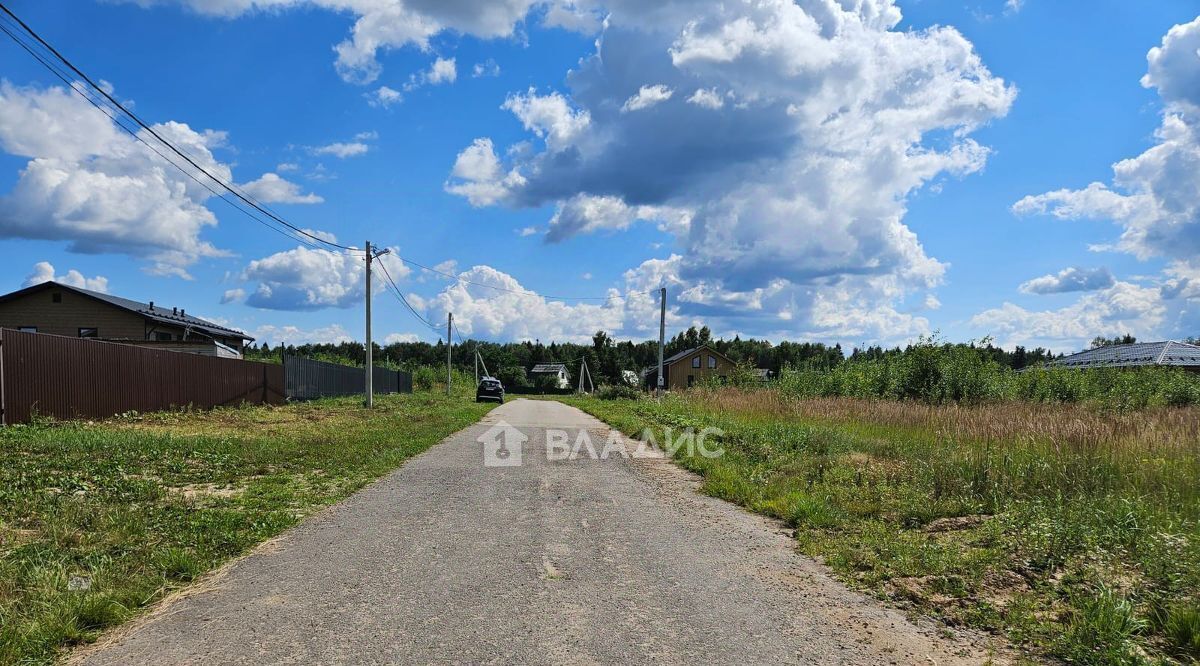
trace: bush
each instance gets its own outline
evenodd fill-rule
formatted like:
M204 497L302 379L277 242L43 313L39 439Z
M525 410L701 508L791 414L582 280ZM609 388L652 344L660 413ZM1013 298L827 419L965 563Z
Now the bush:
M428 391L433 389L438 380L439 374L434 368L427 366L423 366L415 369L412 378L414 390Z

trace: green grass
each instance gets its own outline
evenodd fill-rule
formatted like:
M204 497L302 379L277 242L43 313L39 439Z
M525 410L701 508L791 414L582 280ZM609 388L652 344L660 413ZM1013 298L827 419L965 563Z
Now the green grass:
M465 386L451 398L436 391L378 398L374 412L365 412L356 397L277 407L248 407L207 412L148 414L98 423L37 424L0 429L0 664L54 662L70 646L94 640L102 631L127 620L158 599L367 484L452 433L478 420L490 407L469 401Z
M698 390L655 400L564 398L630 435L663 428L720 427L725 454L717 459L675 456L678 463L703 475L702 491L795 526L798 549L827 563L840 578L894 603L948 622L1004 634L1031 655L1053 655L1080 664L1189 663L1200 656L1200 414L1197 408L1147 410L1135 413L1070 406L1006 404L971 408L906 402L796 399L779 390Z

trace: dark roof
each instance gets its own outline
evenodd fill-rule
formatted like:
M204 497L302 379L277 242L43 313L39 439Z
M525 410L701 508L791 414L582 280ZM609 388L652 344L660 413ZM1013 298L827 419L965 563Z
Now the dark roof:
M531 371L533 373L554 373L567 370L565 364L559 363L544 363L540 364L536 364Z
M194 329L206 334L228 337L237 337L250 342L255 339L240 331L222 326L175 310L157 305L153 307L149 304L104 293L97 292L53 281L49 281L0 296L0 303L39 290L54 287L78 293L140 315L153 321Z
M1124 367L1153 366L1200 367L1200 346L1174 341L1156 342L1106 346L1088 350L1059 359L1051 363L1052 366L1080 368L1099 367Z

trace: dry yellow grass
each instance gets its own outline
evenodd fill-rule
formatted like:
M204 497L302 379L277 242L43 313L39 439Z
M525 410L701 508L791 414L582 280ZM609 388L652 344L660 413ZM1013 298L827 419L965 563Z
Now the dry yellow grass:
M848 398L795 398L778 391L725 389L694 393L694 399L705 408L734 413L843 423L854 422L926 430L955 441L992 442L1028 442L1081 450L1104 447L1163 452L1194 453L1200 450L1200 407L1156 408L1121 412L1077 404L1007 403L975 406L931 405L922 403Z

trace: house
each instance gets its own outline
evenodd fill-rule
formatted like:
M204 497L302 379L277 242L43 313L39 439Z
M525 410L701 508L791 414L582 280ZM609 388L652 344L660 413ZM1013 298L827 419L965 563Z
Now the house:
M1050 367L1085 368L1163 366L1176 367L1195 372L1200 372L1200 346L1174 341L1156 342L1103 346L1060 358L1050 363Z
M681 390L691 387L697 383L714 378L723 384L736 371L736 364L726 356L706 344L676 354L663 360L664 385L667 390ZM643 372L644 385L651 390L655 387L657 379L657 365Z
M29 287L0 296L0 327L65 336L93 338L138 344L216 356L241 356L244 345L254 339L241 332L189 315L183 310L144 303L51 281Z
M555 388L562 389L570 388L566 366L560 363L544 363L535 365L529 373L535 377L549 377Z

